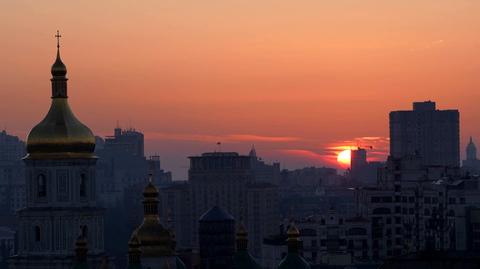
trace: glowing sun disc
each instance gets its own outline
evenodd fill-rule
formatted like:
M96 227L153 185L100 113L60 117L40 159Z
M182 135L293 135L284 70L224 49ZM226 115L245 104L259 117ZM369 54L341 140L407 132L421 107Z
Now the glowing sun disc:
M341 164L344 165L350 165L351 159L351 150L349 149L347 149L340 152L337 157L337 161Z

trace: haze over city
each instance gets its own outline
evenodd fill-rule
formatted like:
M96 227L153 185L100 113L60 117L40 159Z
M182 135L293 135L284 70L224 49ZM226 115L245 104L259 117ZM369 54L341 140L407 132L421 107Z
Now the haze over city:
M50 92L48 71L55 53L53 34L58 28L62 33L62 58L68 63L71 104L77 115L98 135L112 135L117 120L123 128L133 127L145 133L147 153L161 155L163 167L172 171L176 179L185 179L188 165L187 156L217 149L216 142L221 142L222 151L248 152L253 144L265 160L281 162L283 167L292 168L313 165L342 167L335 160L340 148L360 146L373 146L368 158L384 161L388 153L388 112L392 110L409 110L413 101L434 100L440 109L458 108L461 116L461 149L466 145L469 136L480 137L478 105L480 81L480 57L478 53L480 46L480 2L467 0L450 1L436 0L414 1L341 0L337 1L236 1L138 1L134 5L126 1L4 1L0 10L2 41L0 73L0 115L10 115L1 119L0 125L24 140L31 127L43 117L50 100L44 97Z

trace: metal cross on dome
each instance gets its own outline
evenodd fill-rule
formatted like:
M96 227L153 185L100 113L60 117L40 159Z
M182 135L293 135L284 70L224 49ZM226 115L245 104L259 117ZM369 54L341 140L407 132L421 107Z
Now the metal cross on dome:
M62 37L59 33L58 29L57 32L55 36L57 39L57 48L59 48L60 37Z

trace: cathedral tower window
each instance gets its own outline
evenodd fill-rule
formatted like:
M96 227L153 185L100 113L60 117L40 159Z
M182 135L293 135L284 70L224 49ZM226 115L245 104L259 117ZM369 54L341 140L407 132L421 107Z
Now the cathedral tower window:
M87 179L85 174L83 172L80 176L80 197L87 197Z
M34 230L35 236L35 240L36 242L40 242L41 238L41 230L39 226L35 226Z
M37 185L38 197L46 197L47 191L47 187L46 178L44 174L39 174L37 178Z

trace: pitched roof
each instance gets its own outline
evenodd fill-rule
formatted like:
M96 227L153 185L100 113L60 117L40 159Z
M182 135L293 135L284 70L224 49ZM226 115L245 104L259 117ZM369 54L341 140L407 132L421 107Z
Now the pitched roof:
M230 221L234 220L233 216L223 210L219 207L218 206L214 206L200 217L200 221L207 222L225 221L226 220Z

